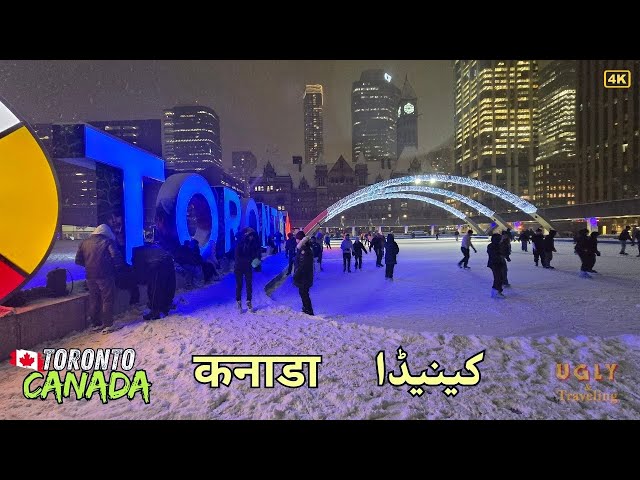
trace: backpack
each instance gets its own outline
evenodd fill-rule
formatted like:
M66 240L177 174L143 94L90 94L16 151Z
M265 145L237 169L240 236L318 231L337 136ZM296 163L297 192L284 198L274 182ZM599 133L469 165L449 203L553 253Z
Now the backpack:
M66 276L67 278L67 270L62 268L57 268L52 270L47 273L47 278L46 287L49 291L49 295L53 297L59 297L68 295L70 293L67 289Z

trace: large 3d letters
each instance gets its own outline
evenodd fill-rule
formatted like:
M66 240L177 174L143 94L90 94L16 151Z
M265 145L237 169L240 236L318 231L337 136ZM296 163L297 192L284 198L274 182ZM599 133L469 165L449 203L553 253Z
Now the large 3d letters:
M215 195L213 191L204 178L197 174L181 173L170 176L161 188L158 195L157 204L161 206L175 218L175 226L178 240L181 244L192 238L198 240L203 258L207 259L212 252L212 248L218 237L218 229L219 221ZM192 223L188 221L190 203L192 207Z
M118 168L123 171L124 207L124 218L127 262L131 262L132 251L134 247L142 245L144 240L143 235L143 177L148 177L160 181L164 181L164 163L162 159L132 145L106 134L101 131L89 126L85 126L85 156L97 162Z
M241 228L251 227L258 232L260 232L259 224L259 220L260 216L255 200L251 198L241 199L242 207L242 213Z

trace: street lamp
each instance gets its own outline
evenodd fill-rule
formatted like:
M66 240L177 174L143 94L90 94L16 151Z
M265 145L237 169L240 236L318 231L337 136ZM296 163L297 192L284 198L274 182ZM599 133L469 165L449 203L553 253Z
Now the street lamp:
M404 213L403 218L407 218L407 214L405 214Z

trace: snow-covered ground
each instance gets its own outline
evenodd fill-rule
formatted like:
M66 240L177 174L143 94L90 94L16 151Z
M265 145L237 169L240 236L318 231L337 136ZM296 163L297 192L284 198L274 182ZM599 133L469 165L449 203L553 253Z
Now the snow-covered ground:
M363 271L343 273L339 249L324 250L324 271L317 274L311 294L317 317L309 317L299 312L301 304L290 279L268 299L262 287L286 264L283 256L267 259L262 274L255 274L254 301L257 313L237 313L233 296L234 282L232 275L201 290L178 293L179 310L166 319L146 323L131 313L118 321L125 327L110 335L81 332L36 348L135 348L137 353L136 369L145 369L152 384L150 405L144 405L138 396L132 402L122 399L104 405L95 398L90 401L67 399L59 406L51 396L45 401L24 399L21 384L27 372L3 362L0 367L0 418L307 419L437 419L640 418L640 389L637 385L640 361L640 300L637 294L640 260L634 247L628 257L619 256L616 244L603 244L595 269L602 273L591 280L578 278L579 259L572 253L573 244L558 242L554 272L534 267L532 255L519 252L520 244L515 242L509 277L513 287L506 291L507 300L490 299L491 273L486 266L486 241L477 241L478 255L472 253L469 272L455 266L461 255L455 240L401 240L394 281L384 280L384 268L376 269L373 254L365 255ZM210 354L275 355L322 355L317 388L250 388L248 378L214 390L195 381L191 356ZM388 368L400 372L393 354L400 345L408 354L408 365L414 374L436 361L449 372L463 368L466 359L485 349L485 360L477 365L483 378L477 386L459 388L457 397L445 397L441 387L426 387L423 397L411 397L407 387L377 386L375 355L385 349ZM556 380L556 363L588 364L592 381ZM567 394L588 394L583 383L589 383L592 392L615 394L618 401L567 401ZM600 382L593 380L593 366L598 363L606 379ZM617 364L614 381L607 380L605 364Z

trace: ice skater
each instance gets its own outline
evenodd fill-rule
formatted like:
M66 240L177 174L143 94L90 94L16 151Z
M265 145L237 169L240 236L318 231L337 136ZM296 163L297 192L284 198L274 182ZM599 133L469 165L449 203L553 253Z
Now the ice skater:
M470 249L473 249L476 254L478 252L473 245L471 239L472 234L473 236L473 232L470 228L462 239L461 250L463 254L463 257L458 263L459 268L470 269L468 263L470 256Z
M371 246L374 251L376 255L376 267L382 267L382 261L384 250L384 240L381 234L375 232L371 242Z
M587 266L588 267L587 272L592 273L598 273L594 268L596 261L596 256L601 256L601 252L598 249L598 241L599 231L592 231L589 237L589 241L588 245L589 251L589 262Z
M397 243L394 239L394 235L392 233L388 233L385 245L385 267L386 265L385 278L393 279L394 268L397 261L397 256L399 253L399 247Z
M591 268L590 265L590 239L588 236L588 229L581 229L578 233L576 239L576 244L574 250L581 260L580 277L585 278L593 278L588 273Z
M637 257L640 257L640 229L636 229L635 232L635 237L634 237L638 246L638 253Z
M289 232L287 236L288 237L285 243L285 254L288 259L288 268L287 275L291 275L292 271L294 267L296 256L296 247L297 243L293 233Z
M327 231L324 238L324 241L326 248L331 249L332 249L331 244L331 237L328 231Z
M369 254L368 253L364 245L360 240L356 238L356 240L353 245L354 263L355 270L362 269L362 252L364 251L365 254Z
M532 236L531 239L533 246L533 250L534 262L535 266L538 266L538 262L541 260L544 267L544 237L542 229L538 228Z
M500 244L500 253L504 260L502 264L503 266L503 275L502 273L503 286L510 287L511 285L508 280L508 269L507 262L511 262L510 256L512 252L511 247L511 238L509 230L502 232L502 236Z
M322 259L322 246L321 242L317 241L317 237L311 237L311 241L310 241L314 259L314 273L315 271L315 266L317 262L320 271L323 271L321 263Z
M528 244L530 241L529 235L527 230L523 230L519 235L519 239L521 243L521 247L522 251L527 252L528 252Z
M504 284L503 276L505 259L501 254L501 244L503 237L501 234L496 233L492 234L490 243L487 247L488 260L487 267L490 268L493 274L493 282L491 294L491 298L499 298L503 299L506 298L503 292L503 282Z
M553 252L557 252L554 245L554 239L557 232L554 230L550 230L548 235L544 239L543 245L544 255L542 259L543 267L547 269L554 269L555 267L551 266L550 263L553 258Z
M353 245L353 243L350 238L350 236L347 232L344 239L341 244L340 248L341 248L343 255L343 273L347 272L351 273L351 260Z
M624 230L621 233L619 237L619 241L621 245L621 251L618 253L621 255L628 255L625 250L626 250L626 242L631 240L630 231L631 227L630 226L626 226Z

